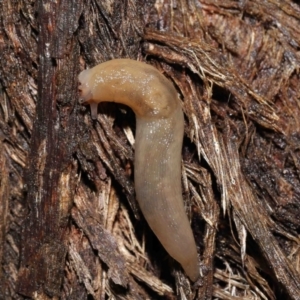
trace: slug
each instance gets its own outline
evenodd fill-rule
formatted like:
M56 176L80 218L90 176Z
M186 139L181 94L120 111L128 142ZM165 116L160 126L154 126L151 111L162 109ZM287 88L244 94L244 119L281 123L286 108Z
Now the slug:
M90 69L82 71L79 75L81 103L90 104L92 118L97 118L97 107L99 102L115 102L127 105L133 110L136 116L136 133L134 171L134 178L137 201L144 216L150 227L170 256L180 263L185 272L192 281L196 281L200 276L197 250L193 234L183 204L181 181L181 156L184 128L184 119L180 100L176 90L170 81L165 78L157 69L144 63L128 59L116 59L100 64Z

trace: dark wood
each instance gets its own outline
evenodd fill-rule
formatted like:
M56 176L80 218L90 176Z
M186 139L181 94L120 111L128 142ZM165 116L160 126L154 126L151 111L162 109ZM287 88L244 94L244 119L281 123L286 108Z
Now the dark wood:
M76 115L77 107L76 102L77 98L76 75L79 71L79 47L74 35L83 6L82 1L75 1L71 3L67 1L37 1L37 23L39 31L37 52L38 64L38 75L37 80L38 88L36 114L34 120L25 178L27 194L26 201L29 213L23 224L23 228L21 247L21 264L18 277L18 292L29 297L33 297L34 293L46 294L51 297L60 295L64 267L68 244L68 228L70 209L72 204L75 187L74 172L75 165L72 156L78 143L75 136L77 124Z
M0 299L105 299L111 297L122 299L215 299L249 299L254 296L258 299L300 299L299 259L300 169L300 96L299 89L300 7L297 1L287 0L245 1L187 0L183 1L103 0L80 1L4 0L0 2L0 199ZM165 252L143 219L135 199L133 179L135 116L129 108L112 104L99 105L97 122L91 120L89 108L78 105L77 76L81 70L120 56L138 59L153 65L173 82L182 100L185 119L182 178L185 204L198 247L202 278L193 286L176 263Z

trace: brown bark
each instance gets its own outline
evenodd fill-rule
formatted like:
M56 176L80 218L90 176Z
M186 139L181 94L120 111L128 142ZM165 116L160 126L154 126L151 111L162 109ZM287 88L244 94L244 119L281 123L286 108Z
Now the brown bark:
M0 37L0 251L1 269L0 299L105 299L109 297L121 299L174 299L178 298L200 299L300 299L299 259L300 199L300 92L299 84L300 6L294 1L275 0L238 2L228 1L142 1L138 0L116 1L19 1L5 0L1 2ZM97 122L92 122L89 110L78 105L77 78L80 69L120 56L139 59L154 65L173 82L182 98L186 121L182 177L187 210L199 249L202 276L200 285L192 287L177 263L171 260L153 235L140 213L135 200L132 175L134 144L134 115L128 108L115 105L101 105Z

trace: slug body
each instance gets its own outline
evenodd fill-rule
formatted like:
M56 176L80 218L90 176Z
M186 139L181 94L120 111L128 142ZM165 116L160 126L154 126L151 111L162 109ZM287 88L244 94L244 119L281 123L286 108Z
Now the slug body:
M181 155L184 125L184 119L180 101L173 85L155 68L144 63L128 59L116 59L100 64L93 68L80 73L79 78L81 95L85 103L91 104L92 115L95 119L97 112L97 105L101 102L115 102L127 105L134 111L136 118L135 164L134 169L136 196L142 212L149 225L170 256L180 263L186 273L193 282L200 277L197 250L193 234L183 205L181 182Z

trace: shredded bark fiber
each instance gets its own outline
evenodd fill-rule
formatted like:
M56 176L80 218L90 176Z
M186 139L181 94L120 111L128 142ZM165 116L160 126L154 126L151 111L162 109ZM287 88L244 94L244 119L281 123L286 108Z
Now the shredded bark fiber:
M0 259L0 299L296 299L300 299L300 74L300 4L295 1L268 0L264 1L191 0L63 1L1 0L0 37ZM80 70L114 58L125 57L141 60L154 66L173 82L181 97L186 121L183 152L182 177L185 204L198 247L202 276L197 286L192 286L179 265L169 257L147 225L135 200L133 180L133 165L135 117L129 108L113 104L100 105L97 122L92 122L89 109L78 105L77 77Z

